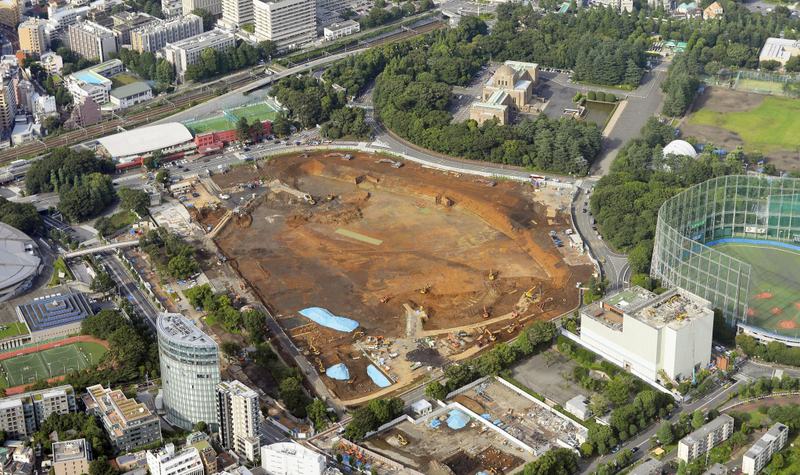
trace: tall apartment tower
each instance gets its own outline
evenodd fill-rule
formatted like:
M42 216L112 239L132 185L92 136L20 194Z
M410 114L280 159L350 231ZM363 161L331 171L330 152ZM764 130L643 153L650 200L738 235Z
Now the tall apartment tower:
M165 47L167 43L171 43L195 36L203 33L203 25L202 18L193 14L189 14L184 16L174 18L164 22L156 22L134 30L130 33L132 49L138 52L154 52Z
M7 78L0 77L0 135L13 126L17 108L14 81L11 77Z
M31 18L20 24L18 28L18 32L20 45L20 50L25 53L42 55L48 48L47 36L45 29L47 22L41 19L35 18Z
M227 449L232 450L249 461L255 462L259 456L260 441L259 436L259 429L260 415L258 393L237 380L218 383L217 388L217 407L219 427L219 438L221 445Z
M169 423L189 431L196 422L204 421L215 430L217 424L216 401L216 385L220 382L219 355L217 343L194 325L192 321L180 314L162 313L157 320L157 331L164 407L166 411L166 418Z
M86 21L70 25L68 32L68 41L70 49L85 58L98 60L102 62L110 59L109 54L118 52L116 36L113 31L94 22Z
M254 9L253 5L255 0L222 0L222 23L227 26L236 27L240 27L245 24L252 24L254 21Z
M20 22L23 5L23 0L0 0L0 25L15 29Z
M280 50L292 49L314 40L316 36L316 5L314 0L253 0L255 27L255 34L259 40L269 40L274 42Z

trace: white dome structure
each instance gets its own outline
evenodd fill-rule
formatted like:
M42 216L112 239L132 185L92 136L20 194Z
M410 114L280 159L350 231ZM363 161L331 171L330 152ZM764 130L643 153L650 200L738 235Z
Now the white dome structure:
M663 154L665 157L669 155L686 156L693 158L697 157L697 153L695 149L689 142L682 140L674 140L666 145L663 150Z

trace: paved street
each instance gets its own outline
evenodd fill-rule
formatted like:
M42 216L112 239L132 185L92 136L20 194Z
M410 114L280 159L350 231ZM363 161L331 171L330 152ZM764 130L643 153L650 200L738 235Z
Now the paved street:
M123 264L119 260L115 254L100 255L99 262L105 265L108 270L110 275L117 284L119 293L123 297L128 299L146 319L151 328L155 331L156 326L155 322L159 312L134 281Z

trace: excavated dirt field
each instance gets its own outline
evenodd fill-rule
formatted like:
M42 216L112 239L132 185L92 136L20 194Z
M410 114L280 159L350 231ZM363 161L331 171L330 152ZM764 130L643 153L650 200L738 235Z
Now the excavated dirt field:
M534 287L539 304L523 309L521 318L549 319L577 305L576 281L586 282L594 269L588 265L568 266L547 233L553 229L561 231L570 227L568 214L554 212L535 200L541 196L531 185L501 181L493 186L472 177L443 173L407 163L401 168L378 162L379 156L359 153L351 160L320 152L316 154L275 158L263 163L259 172L248 166L214 178L220 189L259 178L269 189L254 205L249 218L231 220L214 241L275 314L299 348L309 349L309 358L320 370L342 361L348 365L352 379L346 383L323 378L341 398L360 396L378 389L365 374L369 362L353 335L322 328L297 313L303 308L316 306L358 321L365 336L412 340L440 330L457 332L466 326L516 311L525 292ZM419 329L406 315L408 309L423 308L428 317ZM306 193L314 197L314 205L301 197ZM300 192L288 193L286 187Z

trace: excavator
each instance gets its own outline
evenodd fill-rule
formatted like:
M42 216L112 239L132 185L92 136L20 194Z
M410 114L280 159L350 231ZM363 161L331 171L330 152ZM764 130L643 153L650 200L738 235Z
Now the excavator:
M483 307L483 311L482 318L485 319L491 318L490 317L491 315L489 309L488 310L486 306Z
M408 445L408 442L406 438L401 434L397 434L397 439L398 443L400 446L404 446Z
M419 289L419 293L424 295L429 293L430 290L432 286L430 285L432 284L426 284L425 286Z
M488 279L489 281L493 281L497 278L498 274L498 272L496 271L490 270L488 274Z
M390 295L384 295L384 296L380 298L380 303L383 304L387 303L393 297Z

